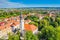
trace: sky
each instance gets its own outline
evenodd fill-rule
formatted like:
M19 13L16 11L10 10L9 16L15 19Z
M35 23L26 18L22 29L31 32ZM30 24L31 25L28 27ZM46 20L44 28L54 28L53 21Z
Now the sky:
M0 8L14 8L27 7L60 7L60 0L0 0Z

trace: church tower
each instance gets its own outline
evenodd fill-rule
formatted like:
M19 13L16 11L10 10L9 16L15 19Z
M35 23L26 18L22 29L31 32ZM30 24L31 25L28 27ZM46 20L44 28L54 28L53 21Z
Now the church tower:
M24 18L21 12L20 14L20 30L21 30L20 34L21 32L20 36L24 36Z

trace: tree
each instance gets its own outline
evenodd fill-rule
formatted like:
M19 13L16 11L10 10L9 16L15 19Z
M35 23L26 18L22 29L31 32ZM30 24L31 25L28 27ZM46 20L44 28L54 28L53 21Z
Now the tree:
M56 21L60 26L60 17L58 17L57 16Z
M56 26L57 35L56 33L57 37L56 36L57 39L55 40L60 40L60 26L58 26L57 28Z
M32 16L28 16L24 19L29 19L35 22L38 22L39 20L39 18L35 16L34 16L30 15Z
M49 21L45 20L47 19L42 19L41 21L40 19L39 30L39 31L46 26L50 25L49 24Z
M28 24L32 24L38 27L38 23L36 22L31 22Z
M25 35L25 40L38 40L37 36L32 33L31 31L27 31Z
M45 12L41 10L40 9L40 14L46 14L49 13L45 11Z
M57 38L56 33L57 35L55 28L52 26L46 26L43 28L42 29L39 33L38 35L39 39L39 40L41 39L44 40L42 39L47 40L56 40L56 36Z
M58 23L56 22L50 22L50 26L51 25L54 27L58 27Z
M20 40L20 32L18 30L16 34L10 34L9 32L8 39L9 40Z

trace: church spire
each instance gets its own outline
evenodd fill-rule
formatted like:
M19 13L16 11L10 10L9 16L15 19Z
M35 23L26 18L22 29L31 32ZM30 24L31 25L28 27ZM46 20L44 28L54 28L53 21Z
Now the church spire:
M24 34L24 18L22 14L22 11L20 14L20 27L21 33L20 31L22 37Z

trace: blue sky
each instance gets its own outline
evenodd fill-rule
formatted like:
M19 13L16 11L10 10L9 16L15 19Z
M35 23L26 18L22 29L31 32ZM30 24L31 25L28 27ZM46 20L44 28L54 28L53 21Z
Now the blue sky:
M60 0L0 0L0 8L14 8L27 7L60 7Z
M60 2L60 0L9 0L12 2L17 2L25 4L59 4Z

